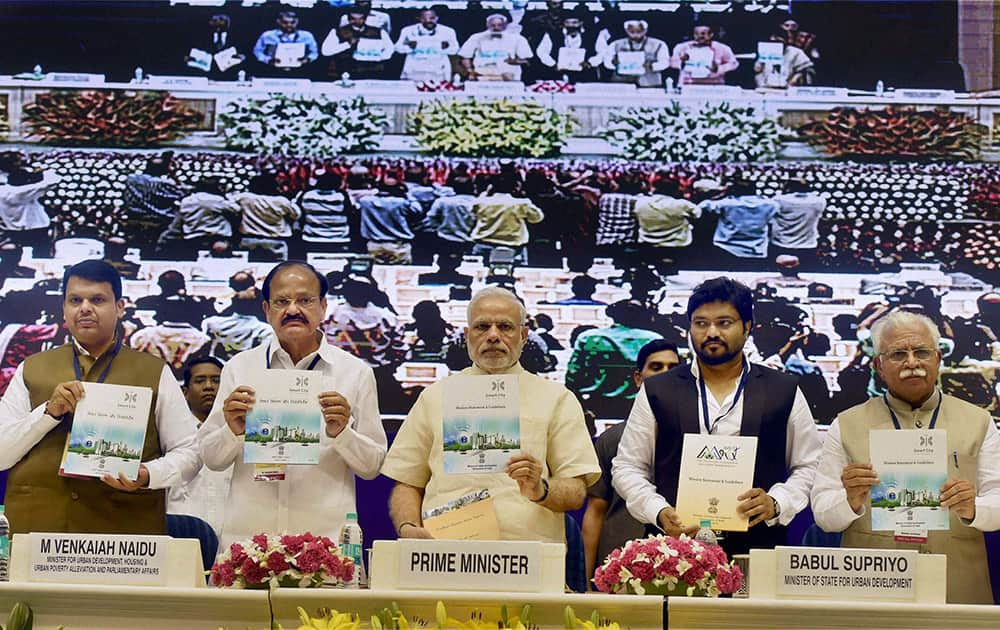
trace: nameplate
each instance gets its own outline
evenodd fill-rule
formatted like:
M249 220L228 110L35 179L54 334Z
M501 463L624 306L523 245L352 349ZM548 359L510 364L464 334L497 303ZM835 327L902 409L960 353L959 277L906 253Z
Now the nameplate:
M137 536L129 535L30 533L27 541L30 547L30 561L28 581L39 582L75 583L144 586L163 586L167 584L166 560L170 538L166 536Z
M426 590L465 590L537 592L542 591L542 543L531 541L464 541L401 539L399 543L399 588Z
M310 91L312 82L308 79L292 79L270 78L255 78L252 79L251 86L254 89L260 89L286 91Z
M955 98L955 90L919 89L896 88L893 93L894 98L900 99L921 100L950 100Z
M513 81L469 81L464 84L464 90L466 94L478 95L519 94L524 92L525 86L523 82Z
M710 97L727 96L738 96L742 94L742 90L739 86L683 84L681 87L681 94L685 96L696 96Z
M777 595L788 597L846 599L858 598L899 601L915 601L917 592L916 585L918 552L911 550L824 548L802 547L779 547L775 548L777 563Z
M610 86L606 83L578 83L574 85L575 89L575 94L580 95L592 95L607 96L609 93L609 87L616 94L622 91L634 92L638 89L635 83L617 83Z
M416 83L412 81L408 81L398 80L394 81L390 80L359 80L354 80L354 87L360 90L375 92L396 92L403 91L416 92Z
M786 96L805 97L832 99L844 99L848 97L848 88L813 86L793 86L786 89Z
M176 87L207 88L209 85L207 77L201 76L181 76L159 75L150 75L147 84L151 86Z
M55 72L46 74L46 80L51 82L60 83L76 83L97 84L105 82L105 75L101 74L81 73L63 73Z

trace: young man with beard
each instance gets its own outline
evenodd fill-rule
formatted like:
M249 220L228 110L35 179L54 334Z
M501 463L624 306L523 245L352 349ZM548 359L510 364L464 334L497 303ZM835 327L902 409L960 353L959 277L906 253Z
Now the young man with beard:
M220 549L227 549L230 543L264 532L301 531L336 538L348 513L356 512L355 477L375 478L385 455L387 442L378 410L374 374L364 362L326 343L319 326L326 311L327 279L310 265L300 261L286 261L275 266L262 282L263 311L275 333L272 341L237 354L223 368L214 408L198 431L199 449L208 468L221 471L234 464L233 477L226 507ZM289 466L280 480L263 479L243 457L246 417L255 404L255 391L248 383L277 369L312 370L322 376L325 387L315 402L322 412L326 430L320 436L319 464Z
M675 511L684 433L754 436L758 439L752 488L740 495L739 513L749 520L747 533L727 532L722 543L728 554L745 553L751 548L770 548L786 542L786 526L807 504L821 447L811 413L796 377L748 362L743 352L753 324L753 297L749 288L729 278L721 277L707 280L694 289L688 303L689 343L697 359L692 363L646 379L636 397L613 466L613 484L634 517L673 536L696 533L699 523L682 522Z
M841 413L832 424L825 441L811 498L817 524L826 531L843 531L843 547L903 549L947 555L947 603L993 604L986 550L982 532L1000 529L1000 435L987 411L942 392L937 383L942 357L939 347L940 334L934 322L926 316L896 310L876 322L871 329L875 349L874 366L889 390L886 395L872 398ZM870 430L914 431L942 428L947 434L947 479L940 489L940 507L949 510L949 530L927 532L927 540L924 544L896 542L892 531L872 531L871 504L871 487L879 483L879 472L871 465Z

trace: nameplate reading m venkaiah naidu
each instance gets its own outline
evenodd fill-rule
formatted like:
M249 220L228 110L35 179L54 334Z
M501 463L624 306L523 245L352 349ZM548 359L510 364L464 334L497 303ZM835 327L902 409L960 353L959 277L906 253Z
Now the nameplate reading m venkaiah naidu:
M418 585L423 590L484 590L530 592L542 591L543 557L543 544L535 541L462 541L403 539L399 542L399 585Z
M125 585L162 586L167 584L167 554L171 539L166 536L148 536L56 533L32 533L27 536L27 542L30 548L30 562L28 580L34 582L89 583Z

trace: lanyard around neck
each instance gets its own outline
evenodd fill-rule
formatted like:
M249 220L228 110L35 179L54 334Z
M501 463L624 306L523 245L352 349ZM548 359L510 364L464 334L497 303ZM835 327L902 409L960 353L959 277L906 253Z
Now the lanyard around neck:
M709 422L709 415L707 397L708 393L703 375L699 375L699 383L702 413L705 428L708 433L712 434L720 421L731 413L739 402L744 391L748 376L749 366L745 356L743 359L743 369L733 400L728 410L716 417L713 421Z
M931 422L927 430L934 429L938 418L943 399L943 393L939 391L939 400L933 412ZM883 400L888 410L895 428L896 430L900 430L901 426L897 416L888 401L887 394L883 394Z
M118 334L116 342L111 352L107 365L96 381L98 383L103 383L107 378L113 362L120 350L122 345L122 336ZM76 381L83 381L81 366L76 343L74 340L73 347L73 364Z

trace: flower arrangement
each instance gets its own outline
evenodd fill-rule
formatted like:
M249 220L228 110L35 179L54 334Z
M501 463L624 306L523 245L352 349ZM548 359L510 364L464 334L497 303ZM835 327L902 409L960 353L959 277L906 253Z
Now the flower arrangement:
M743 575L740 568L728 560L724 551L718 545L706 545L683 534L678 538L661 535L629 541L620 549L614 550L596 571L594 581L600 591L610 593L697 595L713 597L736 592L742 583Z
M353 559L343 556L335 543L326 537L307 534L272 536L264 534L253 535L252 540L231 544L228 550L218 557L210 572L211 583L218 587L252 588L276 587L281 586L316 587L326 583L342 584L351 580L355 569Z
M417 143L426 151L437 154L461 156L516 157L543 157L557 154L576 125L572 117L530 100L518 100L506 98L488 99L463 98L457 99L448 98L423 102L410 116L410 130L416 137Z
M330 100L325 95L313 96L271 94L264 98L242 98L229 103L225 111L219 115L219 124L228 148L257 152L262 155L311 156L318 157L372 151L377 149L389 124L389 118L382 109L369 105L362 96L344 100Z
M945 107L939 107L929 110L918 110L913 107L889 106L880 110L858 109L850 107L839 107L832 110L825 119L804 124L797 129L798 133L811 144L822 147L828 154L837 157L885 157L926 160L941 159L964 160L974 159L979 155L980 141L986 129L973 118L961 112L954 112Z
M544 80L535 83L528 87L528 90L539 93L575 93L576 89L574 85L566 81L558 80Z
M444 80L442 81L423 81L417 82L415 87L418 92L450 92L463 90L463 86L461 84L457 84L449 80Z
M23 107L23 121L31 135L44 143L68 145L97 146L146 147L174 140L187 130L202 122L203 114L192 109L165 92L135 92L119 90L92 90L88 91L58 91L37 94L34 102Z
M707 103L697 110L685 108L675 101L665 108L633 107L611 112L609 124L597 133L630 159L643 161L752 162L773 159L779 150L782 128L774 119L759 114L751 107L740 107L725 103Z

